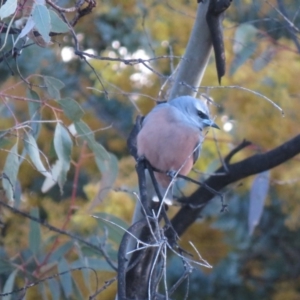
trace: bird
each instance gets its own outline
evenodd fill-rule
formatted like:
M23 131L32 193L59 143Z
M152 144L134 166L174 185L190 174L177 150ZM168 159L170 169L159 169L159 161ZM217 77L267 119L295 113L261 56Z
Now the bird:
M146 116L143 121L136 140L137 152L138 157L146 159L154 169L155 178L161 190L166 191L172 181L171 171L174 175L177 173L186 177L191 170L196 160L199 158L201 147L205 137L205 128L210 127L219 128L210 117L208 108L205 102L188 95L175 98L169 101L155 106Z

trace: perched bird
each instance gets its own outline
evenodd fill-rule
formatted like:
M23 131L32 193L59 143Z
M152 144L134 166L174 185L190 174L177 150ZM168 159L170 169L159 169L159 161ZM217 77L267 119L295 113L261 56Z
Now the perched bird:
M182 96L156 106L144 119L140 130L137 136L137 155L146 159L154 169L155 177L162 190L168 187L172 179L166 172L177 172L181 175L186 176L191 170L193 165L198 158L205 135L204 128L209 127L220 128L210 119L208 108L204 102L190 96Z

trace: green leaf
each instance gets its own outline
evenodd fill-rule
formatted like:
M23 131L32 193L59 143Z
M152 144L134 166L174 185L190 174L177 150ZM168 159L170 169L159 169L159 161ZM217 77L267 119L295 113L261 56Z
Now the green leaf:
M234 59L231 64L229 73L232 75L236 72L238 68L242 65L255 53L257 46L257 37L258 31L253 25L249 24L243 24L239 26L238 26L235 32L233 48L235 55Z
M66 116L71 120L75 122L78 121L80 121L80 119L84 114L84 112L82 108L78 103L78 102L71 98L66 98L58 100L58 102L62 108Z
M57 300L61 299L61 288L56 278L50 278L52 279L48 279L47 281L51 295L53 300Z
M112 271L112 270L111 266L107 263L105 259L99 258L94 258L86 257L83 259L79 259L73 262L70 266L73 269L84 267L88 267L92 268L96 270L103 271Z
M44 82L46 86L48 94L53 98L56 99L60 99L60 90L65 86L63 82L53 77L48 76L44 76Z
M234 58L230 66L230 67L229 73L231 77L238 69L240 67L255 53L257 46L258 45L254 42L247 44L247 46L242 49Z
M55 11L51 10L49 10L51 26L51 31L57 33L64 33L69 31L69 28L67 24L61 19Z
M99 158L101 157L96 156L96 163L102 175L106 177L104 181L102 178L103 183L102 181L103 188L107 187L107 186L111 187L114 182L115 181L118 174L118 161L115 155L114 155L110 153L109 156L110 159L104 161Z
M109 154L110 159L108 160L104 160L95 153L95 158L97 166L100 171L102 176L98 193L94 200L93 200L89 209L92 209L100 203L101 203L107 194L111 189L117 177L118 173L118 161L116 157L112 154Z
M41 188L42 193L45 193L49 191L58 181L59 176L62 169L62 161L58 160L51 166L51 170L50 170L52 177L46 177Z
M40 225L38 222L31 220L30 221L29 242L29 247L31 251L35 254L37 254L40 248L41 242L41 238ZM39 218L39 209L36 207L35 207L31 209L30 215L34 217Z
M35 27L37 30L41 35L45 42L48 43L50 42L50 37L49 35L51 28L49 11L45 5L41 5L37 4L38 5L35 5L32 13L32 17L35 23Z
M94 143L95 143L94 133L91 131L87 124L80 120L80 121L74 123L76 131L77 131L78 135L80 135L80 137L86 141L90 148L92 148Z
M74 290L76 296L76 300L83 300L86 298L84 298L80 289L78 285L80 285L80 283L73 278L72 277L73 282Z
M270 185L270 170L263 172L255 176L250 192L249 210L248 217L248 223L249 235L252 235L255 228L259 223L261 216L262 216L265 200L268 194L268 192Z
M0 18L1 20L11 15L16 11L17 7L17 0L8 0L1 6L0 11ZM1 3L3 3L2 1Z
M27 21L25 25L17 38L14 43L14 45L16 45L19 39L20 39L25 36L34 28L35 24L34 19L33 21L32 17L29 17L27 20Z
M4 285L3 291L4 295L6 293L12 292L16 276L18 269L16 269L10 274ZM12 295L6 295L8 296L4 296L0 299L5 300L10 300Z
M254 60L253 63L252 67L255 72L258 72L268 65L271 61L276 53L276 51L275 47L271 46L270 45L267 49Z
M95 141L91 146L90 148L94 153L96 158L101 161L101 160L105 161L106 160L110 160L109 154L106 150L102 145Z
M7 273L11 272L15 269L14 268L8 261L10 260L8 258L7 261L5 261L1 259L0 260L0 275L5 274L7 275Z
M72 286L72 282L71 271L69 271L62 275L60 275L61 283L61 285L63 289L64 294L67 299L71 296L73 291ZM67 262L64 258L61 258L58 264L58 269L59 273L61 273L70 270L69 266Z
M74 246L74 242L73 241L69 241L62 245L58 248L51 254L49 262L56 262L60 259L71 250Z
M6 175L2 177L2 184L5 191L7 197L10 201L14 201L14 193L16 185L18 172L19 168L18 146L18 143L16 143L11 149L6 159L4 167L3 172Z
M27 92L27 97L34 100L36 100L39 102L33 101L28 101L28 107L30 118L33 121L40 121L41 119L41 115L40 111L41 107L41 104L39 96L34 90L28 89ZM31 132L34 138L36 139L38 136L40 131L41 125L41 123L37 122L32 122L31 125Z
M58 177L58 183L60 187L61 193L64 184L66 180L67 173L69 170L70 166L71 154L73 143L71 138L66 128L59 123L57 123L54 136L54 146L58 159L61 163L61 168L60 173Z
M84 280L86 289L88 289L89 293L92 293L91 286L90 275L90 271L92 271L88 268L82 268L80 271L82 272L82 276ZM87 259L84 255L79 244L76 245L76 246L79 256L80 256L79 261L82 261L78 263L82 266L87 266ZM100 241L97 241L97 244L100 243ZM71 268L74 269L72 265L71 264ZM79 268L81 268L80 266Z
M3 148L9 144L9 138L7 137L10 133L10 131L8 130L6 131L0 131L0 148Z
M89 147L100 160L110 160L109 155L108 153L103 146L98 143L95 139L94 134L90 129L84 122L80 120L80 121L74 123L76 131L80 137L86 141Z
M239 25L236 30L235 32L234 39L233 49L236 54L243 50L242 49L247 47L247 45L255 42L258 34L259 32L257 28L251 24L247 23L242 23L244 24Z
M95 156L96 163L98 167L102 174L102 178L101 182L100 191L97 196L91 204L90 209L94 207L99 204L109 191L116 179L118 172L118 162L115 156L108 153L103 146L98 143L95 139L94 134L90 129L84 122L80 120L80 121L74 123L75 128L77 132L87 143L89 147L93 152Z
M29 133L27 133L25 138L24 141L24 145L27 152L32 162L36 168L40 173L46 177L50 177L52 178L51 174L47 171L42 162L40 156L40 152L37 144L36 141L33 136Z
M45 282L41 282L38 286L38 292L40 296L40 299L47 299L47 287Z
M0 275L5 274L12 272L15 268L14 269L13 264L5 251L3 246L1 247L0 248Z
M120 243L125 231L129 226L125 221L113 215L105 213L94 213L93 215L97 217L96 219L100 228L104 231L104 227L108 229L109 229L109 238L113 241L118 245Z
M88 266L89 266L96 269L96 270L107 271L112 271L112 270L111 266L107 263L105 259L93 258L87 258Z

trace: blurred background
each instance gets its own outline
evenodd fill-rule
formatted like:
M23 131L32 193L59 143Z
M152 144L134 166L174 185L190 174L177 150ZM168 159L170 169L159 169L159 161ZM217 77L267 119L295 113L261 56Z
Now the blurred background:
M94 134L95 140L117 159L105 169L85 142L72 137L73 143L71 165L61 194L58 184L42 192L45 177L38 172L28 157L23 160L18 171L15 206L37 216L55 226L75 233L94 243L103 243L112 260L116 262L118 245L124 232L101 219L92 218L92 213L128 228L136 201L137 182L135 163L126 146L126 139L138 114L145 114L160 100L164 100L168 88L161 90L162 85L173 72L184 52L194 21L197 4L195 0L163 1L144 0L138 1L129 0L109 1L98 1L92 13L81 19L74 28L81 50L105 58L101 60L88 58L86 62L74 53L74 45L71 34L52 37L53 44L46 48L35 45L25 48L19 56L2 60L0 66L0 143L1 149L0 168L6 170L8 154L18 138L22 142L26 129L25 122L32 117L27 99L28 85L21 79L30 77L39 87L33 87L41 101L38 109L42 123L38 123L36 139L43 161L53 165L57 159L54 144L55 120L60 119L71 132L73 122L39 81L42 76L53 76L65 85L60 91L61 99L71 98L80 104L85 113L82 118ZM218 84L213 55L210 60L199 93L206 93L216 101L217 106L211 106L211 113L222 130L209 133L203 147L201 157L190 176L203 180L221 164L219 151L223 157L245 138L253 144L235 156L233 161L238 161L249 156L269 150L287 141L299 133L300 103L300 3L296 0L278 0L260 1L234 0L223 21L227 69L221 88ZM180 243L183 248L192 251L187 241L192 241L204 259L212 265L212 269L195 267L188 283L183 283L173 299L184 299L184 295L189 292L188 299L300 299L300 191L299 155L271 171L266 184L268 191L261 220L251 235L248 224L249 208L254 176L228 187L225 193L229 211L221 214L219 198L210 202L199 219L182 237ZM0 291L9 291L59 272L65 267L76 268L80 266L93 267L99 278L89 269L74 271L64 277L53 278L27 290L25 299L85 299L108 280L116 275L99 254L67 237L62 237L0 206ZM171 286L183 272L180 259L171 255L168 259L168 281ZM117 283L113 283L95 299L114 299ZM182 192L187 196L198 187L188 184L181 184ZM112 188L101 196L104 181L112 182ZM12 48L13 40L8 39L0 55ZM122 60L143 59L145 64L134 62L125 64ZM59 1L61 7L73 6L73 2ZM261 95L270 99L284 111L284 115L271 103ZM17 152L22 155L23 145L20 141ZM171 207L170 216L177 211L179 207ZM10 299L19 299L15 293ZM1 33L2 46L5 34Z

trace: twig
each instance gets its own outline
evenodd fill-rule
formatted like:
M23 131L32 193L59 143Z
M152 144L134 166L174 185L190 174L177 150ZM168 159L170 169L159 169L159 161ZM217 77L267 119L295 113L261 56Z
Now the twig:
M111 279L107 281L105 281L104 285L92 295L89 298L89 300L97 299L96 298L96 296L100 294L103 291L108 288L111 284L117 280L117 276L116 276Z
M4 206L5 207L14 213L17 214L21 215L44 226L50 230L58 233L62 235L65 235L84 244L93 249L101 253L104 257L106 261L110 266L113 270L117 271L117 267L115 265L108 256L106 252L102 247L101 245L97 246L74 234L57 228L44 221L18 209L11 206L7 204L1 199L0 200L0 205Z
M58 273L52 275L42 279L38 280L37 282L31 283L20 288L7 293L0 293L0 296L7 296L24 291L39 284L48 280L50 280L59 276L61 276L70 272L86 269L92 270L94 273L96 278L97 284L98 286L98 277L97 273L94 268L83 266L85 267L80 267L72 269Z
M262 94L253 90L244 87L238 86L201 86L201 88L210 89L238 89L249 92L255 95L264 99L270 103L281 112L282 116L284 116L284 112L282 108L269 98Z

